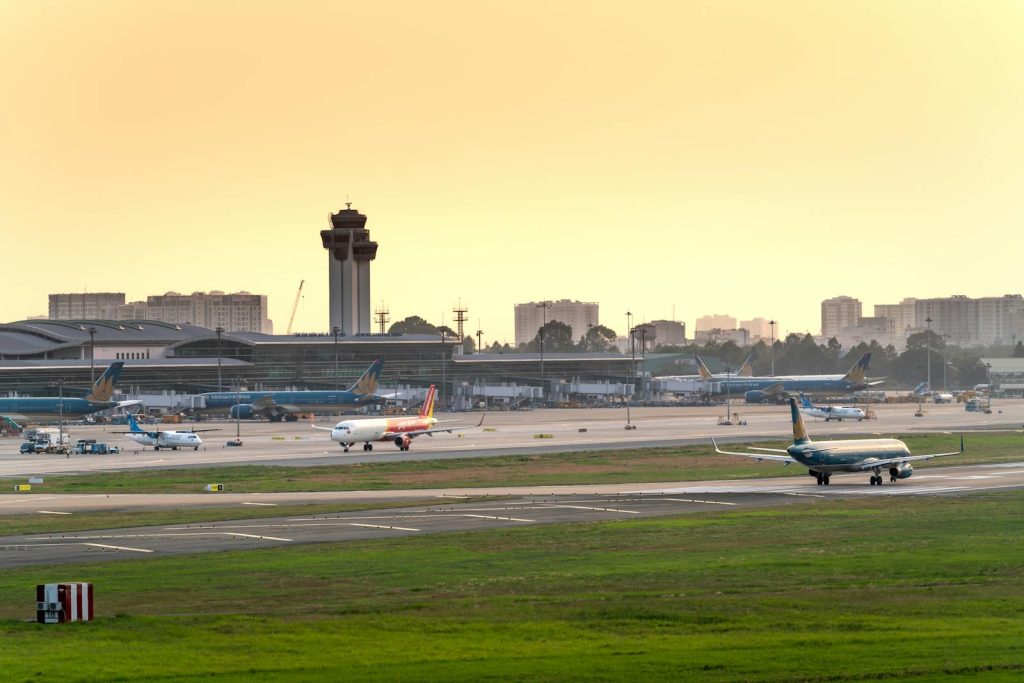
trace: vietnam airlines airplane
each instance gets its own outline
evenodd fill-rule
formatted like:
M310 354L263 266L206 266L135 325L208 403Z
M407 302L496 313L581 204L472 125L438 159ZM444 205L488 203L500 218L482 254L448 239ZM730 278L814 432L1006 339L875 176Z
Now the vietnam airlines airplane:
M712 442L718 454L742 456L760 461L767 460L781 462L785 464L797 463L808 468L808 474L816 478L818 485L829 485L831 474L839 472L862 472L871 471L870 484L879 486L883 484L882 470L888 470L891 482L911 477L913 473L912 462L964 453L964 441L961 435L959 451L919 455L912 455L904 442L891 438L847 440L812 441L807 432L795 398L789 398L794 442L788 449L750 447L760 453L721 451L712 436Z
M197 408L198 413L227 413L230 417L243 419L263 417L275 422L282 421L296 421L296 413L337 411L339 407L369 405L380 401L385 397L377 396L377 388L383 362L377 359L356 382L346 390L239 392L216 392L200 394L201 407Z
M116 361L111 364L96 381L89 392L83 398L63 397L24 397L0 398L0 416L16 422L56 422L62 414L64 419L73 419L111 408L139 405L140 401L110 401L115 386L124 365L122 361Z
M160 430L148 431L141 429L133 415L128 415L130 430L126 432L112 432L127 435L129 439L143 446L153 446L157 452L162 448L177 450L181 448L191 448L196 451L203 442L196 432L203 431L220 431L215 429L193 430L188 431Z
M709 380L724 379L732 377L749 377L753 376L753 368L752 364L753 354L750 353L736 372L726 373L712 373L702 359L696 355L694 356L698 371L698 375L681 375L661 376L657 379L666 380Z
M435 428L439 422L433 415L436 391L435 386L430 385L424 402L417 416L378 418L368 418L341 421L332 428L310 425L317 429L331 432L331 439L338 442L346 453L358 442L363 442L363 451L373 451L373 442L391 441L402 451L408 451L413 438L423 435L430 435L440 432L451 433L468 427L457 427ZM483 421L482 417L477 426L481 425Z
M827 422L832 420L841 421L845 419L854 419L861 421L866 418L866 413L860 408L845 406L814 406L808 398L800 391L801 411L806 415L818 418L822 418Z

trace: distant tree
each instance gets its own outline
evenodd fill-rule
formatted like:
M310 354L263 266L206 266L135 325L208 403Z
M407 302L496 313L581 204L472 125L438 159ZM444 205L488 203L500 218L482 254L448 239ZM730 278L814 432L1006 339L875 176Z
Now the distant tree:
M912 350L927 349L930 345L931 351L942 351L945 347L945 342L941 336L935 332L930 330L925 331L913 334L908 337L906 348Z
M389 329L389 334L397 334L401 335L408 334L421 334L440 335L440 329L418 316L409 316L403 320L393 323Z
M1018 341L1014 347L1013 357L1020 358L1024 357L1024 341Z
M535 337L527 346L527 350L536 353L541 350L541 339L543 334L543 351L552 353L574 351L576 347L573 341L571 326L556 320L549 321L540 329Z
M616 336L615 332L606 326L598 325L588 328L587 333L581 337L578 347L580 351L589 352L604 352L613 349Z
M463 352L466 354L471 354L475 352L476 348L476 344L471 336L466 336L463 341Z

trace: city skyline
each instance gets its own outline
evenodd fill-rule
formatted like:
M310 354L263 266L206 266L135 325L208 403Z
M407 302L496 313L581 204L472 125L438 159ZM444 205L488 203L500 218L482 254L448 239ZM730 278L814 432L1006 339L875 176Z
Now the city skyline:
M1021 291L1014 256L1024 250L1021 117L1024 7L1011 4L930 3L644 3L626 8L617 3L486 5L457 2L389 8L324 2L244 8L227 2L126 4L97 2L11 3L0 8L0 54L7 63L32 65L0 75L8 97L0 122L8 147L0 164L0 236L10 248L0 320L8 322L44 313L48 292L125 290L131 300L159 291L259 291L269 296L271 320L286 323L300 280L307 280L294 329L328 331L328 284L319 230L348 201L368 218L382 252L374 264L372 305L387 304L393 322L414 314L451 325L451 308L460 298L485 342L513 340L515 302L566 299L600 302L602 323L622 335L628 309L637 321L676 318L694 329L696 317L718 310L742 320L763 316L781 321L780 333L818 331L821 300L845 293L862 300L865 311L906 297L994 296Z

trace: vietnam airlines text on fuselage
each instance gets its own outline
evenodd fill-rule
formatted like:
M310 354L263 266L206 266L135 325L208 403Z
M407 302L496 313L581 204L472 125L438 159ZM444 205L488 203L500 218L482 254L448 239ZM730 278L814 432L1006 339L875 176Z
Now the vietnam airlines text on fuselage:
M22 397L0 398L0 415L18 421L56 422L59 418L72 419L113 408L137 404L139 401L111 401L113 391L124 365L123 361L114 361L96 381L85 397Z

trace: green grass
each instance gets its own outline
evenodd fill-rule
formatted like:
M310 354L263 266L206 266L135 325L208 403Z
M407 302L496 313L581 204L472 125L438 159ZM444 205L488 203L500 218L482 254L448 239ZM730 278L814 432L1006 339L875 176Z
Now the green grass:
M1024 676L1024 543L1024 491L957 498L879 498L796 504L778 508L606 523L559 525L46 568L18 569L0 573L0 667L4 680L397 680L620 680L835 681L874 679L932 681L959 678L1015 681ZM99 619L91 624L44 626L20 621L33 615L35 583L69 579L95 582Z
M280 492L346 490L376 490L463 487L532 486L567 484L598 484L790 476L794 470L770 462L759 463L739 457L715 455L709 444L694 446L461 459L301 467L255 466L219 467L196 469L155 469L75 476L49 476L44 485L33 486L33 493L180 493L201 491L205 482L222 482L230 492ZM1024 434L968 434L966 454L920 463L920 467L1017 461L1024 457ZM914 453L943 452L959 448L957 437L947 434L901 436ZM772 441L771 447L785 447L789 443Z

